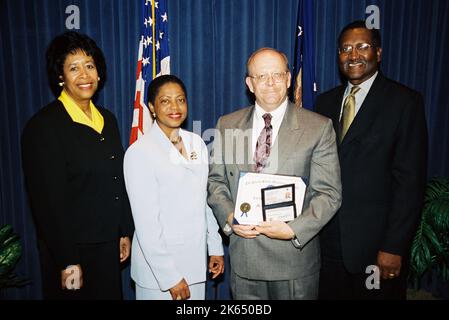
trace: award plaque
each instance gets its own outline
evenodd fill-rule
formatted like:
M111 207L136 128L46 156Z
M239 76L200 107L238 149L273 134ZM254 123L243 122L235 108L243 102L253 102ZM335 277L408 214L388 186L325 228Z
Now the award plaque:
M247 172L241 172L238 185L237 197L235 205L234 218L236 223L247 225L256 225L263 221L269 221L278 220L287 222L292 220L301 214L305 194L306 186L302 178L294 176L289 176Z

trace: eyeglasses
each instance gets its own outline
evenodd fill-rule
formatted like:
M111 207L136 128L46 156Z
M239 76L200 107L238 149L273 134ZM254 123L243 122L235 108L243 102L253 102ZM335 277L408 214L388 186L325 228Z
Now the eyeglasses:
M375 46L372 45L367 43L359 43L355 45L355 48L359 54L362 54L368 52L369 49ZM339 54L349 54L353 52L354 46L350 45L346 45L341 47L338 49Z
M274 82L278 83L283 81L288 71L283 71L285 72L278 72L262 74L253 76L249 76L249 77L254 79L259 82L267 82L270 77L272 78Z

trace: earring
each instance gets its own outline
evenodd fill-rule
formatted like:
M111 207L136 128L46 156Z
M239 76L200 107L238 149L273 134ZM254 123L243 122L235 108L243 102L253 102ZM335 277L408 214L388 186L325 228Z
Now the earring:
M60 82L57 84L61 87L63 87L64 83L65 82Z
M153 112L152 113L153 118L156 118L156 114L157 113Z
M100 81L100 77L98 77L98 81Z

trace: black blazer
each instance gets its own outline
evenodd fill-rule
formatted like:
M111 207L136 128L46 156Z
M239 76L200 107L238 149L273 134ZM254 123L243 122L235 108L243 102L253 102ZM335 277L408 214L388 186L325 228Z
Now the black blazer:
M27 189L40 243L48 249L60 271L68 265L79 263L77 244L98 243L117 239L121 236L132 236L133 228L132 218L123 178L123 149L116 120L113 114L103 108L97 107L104 118L104 128L101 135L89 127L73 122L60 101L56 100L42 109L28 121L22 136L22 159Z
M365 268L371 264L376 264L377 254L379 250L403 256L407 256L419 217L421 212L426 181L427 165L427 132L423 100L419 93L386 78L379 72L351 126L339 148L343 193L342 205L336 216L323 230L320 236L323 255L333 255L332 250L339 250L345 266L349 272L365 272ZM346 86L340 86L319 96L316 105L317 112L332 119L337 135L339 135L339 117L344 93ZM340 248L336 248L335 243L339 239Z

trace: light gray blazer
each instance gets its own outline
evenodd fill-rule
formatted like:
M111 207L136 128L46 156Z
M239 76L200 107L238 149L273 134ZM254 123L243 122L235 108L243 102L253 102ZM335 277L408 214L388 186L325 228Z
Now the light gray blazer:
M297 279L317 273L320 267L320 255L318 233L337 211L341 203L341 189L340 170L335 135L331 120L312 112L289 103L277 137L273 144L269 159L271 166L262 171L266 173L299 176L305 180L307 187L302 214L289 223L299 240L300 246L294 246L292 241L272 239L262 235L252 239L245 239L234 234L230 234L230 248L231 266L234 272L241 277L257 280L286 280ZM251 130L253 121L254 105L220 117L216 126L221 135L214 140L208 183L208 202L214 212L220 226L224 228L229 214L234 210L240 171L253 171L251 143ZM244 148L245 161L241 161L241 152Z
M206 202L207 194L208 158L207 149L202 139L198 135L183 130L179 130L188 153L194 160L186 160L178 151L155 123L149 132L129 147L125 154L124 163L124 174L126 187L130 202L135 225L135 232L132 244L131 265L131 277L141 287L165 291L177 284L184 277L189 285L205 281L207 272L207 249L210 255L223 255L222 239L218 232L217 222Z

